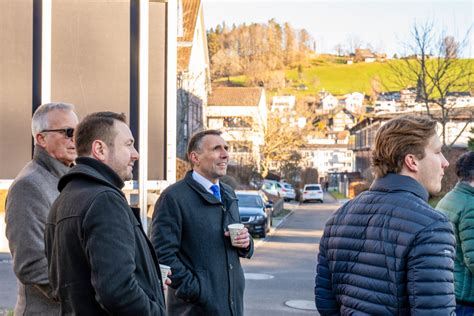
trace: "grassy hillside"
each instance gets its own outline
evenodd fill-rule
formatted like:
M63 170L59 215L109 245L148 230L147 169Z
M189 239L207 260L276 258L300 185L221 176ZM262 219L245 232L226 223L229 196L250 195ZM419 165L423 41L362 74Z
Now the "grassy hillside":
M330 92L335 95L339 95L354 92L365 92L366 95L372 95L372 84L376 82L380 91L398 90L402 88L395 84L391 74L389 63L398 63L403 62L398 60L392 60L384 62L344 64L342 60L317 59L312 61L311 66L302 68L302 73L298 74L298 68L289 69L285 71L285 77L288 82L287 87L279 89L278 94L291 94L299 96L310 95L314 95L323 89ZM237 85L244 86L249 84L246 76L236 76L230 78L233 85ZM474 67L474 59L463 60L467 67ZM302 84L306 85L308 89L303 91L295 89ZM224 83L228 78L223 78L215 81Z
M376 79L381 82L380 88L383 90L396 89L397 87L388 83L381 83L389 74L389 67L384 63L375 62L377 63L359 63L350 65L344 64L328 64L320 66L313 66L309 68L304 68L301 76L298 75L297 69L291 69L286 72L286 77L294 83L300 84L304 84L309 88L305 92L309 94L314 94L323 89L336 95L349 93L357 91L371 94L371 81ZM289 87L282 92L290 92L295 88Z

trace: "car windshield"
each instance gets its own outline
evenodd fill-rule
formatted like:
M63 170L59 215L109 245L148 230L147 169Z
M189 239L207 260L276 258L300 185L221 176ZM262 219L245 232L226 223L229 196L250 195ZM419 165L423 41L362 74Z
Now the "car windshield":
M317 186L315 185L311 186L307 186L305 189L305 190L310 191L322 190L321 189L321 188L318 184Z
M272 189L273 186L272 183L270 183L266 182L268 183L264 183L262 186L263 189Z
M286 184L283 186L287 189L292 189L292 186L290 184Z
M238 205L241 207L263 207L262 199L260 196L256 195L241 194L237 194L238 201Z

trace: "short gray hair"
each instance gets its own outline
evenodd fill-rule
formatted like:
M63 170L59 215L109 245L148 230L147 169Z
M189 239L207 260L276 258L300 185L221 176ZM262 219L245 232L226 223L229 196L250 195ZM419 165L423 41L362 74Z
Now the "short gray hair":
M36 144L36 135L42 131L49 128L48 113L54 110L70 111L74 111L74 105L67 103L57 102L59 103L46 103L39 106L34 113L32 119L31 127L32 133L35 142Z

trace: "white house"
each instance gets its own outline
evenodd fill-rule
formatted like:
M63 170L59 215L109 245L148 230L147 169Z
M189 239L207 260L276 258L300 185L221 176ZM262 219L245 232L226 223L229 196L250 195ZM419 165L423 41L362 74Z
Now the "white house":
M364 93L354 92L353 93L345 95L344 101L346 109L354 113L361 113L363 109Z
M271 110L272 112L277 111L282 112L286 112L294 110L296 100L295 96L289 95L291 96L273 96L272 101Z
M190 138L194 133L202 129L207 105L207 98L210 86L210 75L207 39L202 8L202 1L194 0L179 0L178 13L177 64L177 132L177 156L183 159L186 157L186 148Z
M323 111L328 111L332 110L338 106L338 100L336 97L329 93L330 94L326 94L321 100L321 103Z
M211 129L217 129L223 131L223 137L229 145L230 159L230 163L235 164L255 163L257 167L260 165L260 148L264 143L264 133L267 123L267 111L265 93L264 89L259 87L215 87L208 99L207 120L207 126Z
M447 106L458 107L474 106L474 99L469 92L451 92L453 93L448 93L446 99Z
M397 102L393 100L377 100L374 105L374 110L375 114L393 113L397 112L398 108Z
M353 152L349 149L347 144L317 144L311 145L307 144L301 151L304 163L304 167L309 167L317 169L320 177L325 176L330 172L351 172L353 167Z

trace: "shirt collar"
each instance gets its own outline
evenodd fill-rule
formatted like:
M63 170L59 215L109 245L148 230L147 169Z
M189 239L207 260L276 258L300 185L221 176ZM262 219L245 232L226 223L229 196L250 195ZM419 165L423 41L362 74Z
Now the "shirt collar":
M198 171L193 170L192 174L192 178L197 182L203 186L206 190L212 194L213 193L210 187L215 184L209 180L197 172ZM218 183L214 183L219 186L219 181L216 182Z

